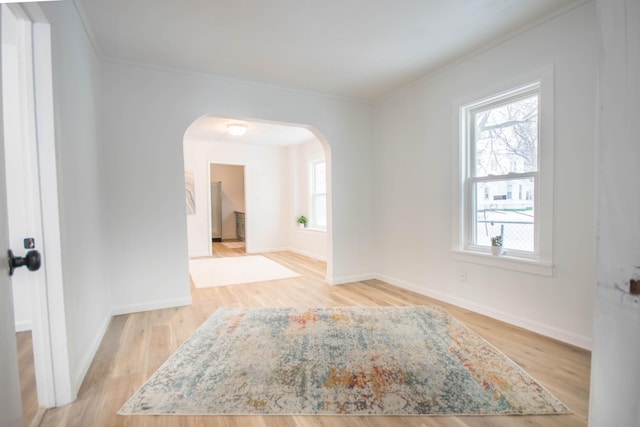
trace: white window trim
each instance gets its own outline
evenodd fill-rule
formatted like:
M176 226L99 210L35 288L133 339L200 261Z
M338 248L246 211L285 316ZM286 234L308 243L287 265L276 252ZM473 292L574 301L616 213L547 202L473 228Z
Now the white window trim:
M317 196L324 195L325 199L325 204L327 199L326 184L326 174L325 177L325 193L315 193L315 169L317 164L321 163L325 163L325 174L326 172L326 159L317 159L310 162L309 167L310 179L309 181L310 185L309 200L310 223L308 229L312 231L326 231L326 226L318 225L316 219L314 201Z
M452 163L453 177L453 199L452 255L455 260L465 262L547 276L553 276L552 238L553 214L554 92L553 65L548 65L508 82L504 82L493 87L454 102L454 143ZM536 82L540 83L539 110L539 151L538 180L535 190L535 196L537 253L530 253L508 250L501 256L495 256L490 253L490 248L477 246L465 247L466 233L465 215L470 208L469 201L465 199L465 179L468 173L466 157L468 148L466 136L466 123L465 112L472 106L514 93Z

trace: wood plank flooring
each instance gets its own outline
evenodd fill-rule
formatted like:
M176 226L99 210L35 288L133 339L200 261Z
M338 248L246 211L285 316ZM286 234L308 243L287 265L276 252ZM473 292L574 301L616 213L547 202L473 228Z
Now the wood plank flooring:
M112 320L94 361L81 388L77 401L64 407L47 410L41 426L115 427L175 426L182 427L211 426L239 427L264 426L299 427L428 426L456 427L475 426L586 426L589 396L590 352L585 351L497 321L376 280L352 283L340 286L331 286L324 283L325 263L289 252L277 252L264 255L300 273L302 277L253 284L201 289L192 288L193 306L117 316ZM372 306L441 305L517 363L571 408L572 415L536 416L430 417L408 417L270 416L117 416L117 410L204 320L219 306L309 306L322 307L347 305ZM221 244L214 244L214 256L243 256L244 249L229 249Z
M25 427L29 427L38 414L39 410L37 397L33 348L31 331L16 332L18 354L19 374L21 389L23 424Z

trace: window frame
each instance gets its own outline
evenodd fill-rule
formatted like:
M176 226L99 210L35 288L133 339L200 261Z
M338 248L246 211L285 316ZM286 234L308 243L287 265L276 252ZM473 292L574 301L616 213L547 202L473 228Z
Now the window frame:
M540 82L534 82L524 86L514 88L507 92L463 106L464 114L460 116L461 124L466 129L461 144L465 144L466 148L465 158L460 161L467 162L465 179L466 183L464 197L468 202L465 211L465 225L464 248L468 250L485 252L490 250L489 246L479 244L474 242L477 228L477 223L475 207L478 196L474 190L476 184L482 182L489 182L510 181L529 178L534 180L534 212L537 212L538 204L538 195L537 191L539 179L540 161L540 121L538 121L538 149L536 153L536 170L528 172L511 172L511 160L508 173L497 175L476 176L477 154L475 147L476 136L475 131L475 121L474 117L477 113L501 107L535 95L538 97L538 115L540 115L540 103L541 89ZM534 231L533 236L534 242L532 251L517 250L509 248L508 252L513 256L536 259L539 255L539 222L538 215L534 215ZM513 189L512 184L506 183L506 200L513 200Z
M324 197L325 203L325 208L326 210L327 197L326 168L327 166L326 159L317 159L310 162L310 189L309 193L310 213L310 228L318 230L327 230L327 225L318 224L316 212L317 197ZM316 192L316 169L319 164L324 164L325 172L325 187L324 192Z
M552 249L553 189L553 137L554 133L553 66L550 65L531 72L527 75L466 98L454 102L455 134L455 143L453 152L454 172L454 188L453 207L454 217L452 235L452 252L455 260L549 276L553 275ZM537 172L517 173L511 172L501 175L492 175L485 177L475 177L471 180L475 159L473 148L470 114L475 111L505 104L524 97L532 93L538 93L538 154ZM534 176L534 252L509 249L503 256L492 256L490 247L471 244L472 238L475 200L471 186L481 181L515 180ZM475 197L485 197L482 193Z

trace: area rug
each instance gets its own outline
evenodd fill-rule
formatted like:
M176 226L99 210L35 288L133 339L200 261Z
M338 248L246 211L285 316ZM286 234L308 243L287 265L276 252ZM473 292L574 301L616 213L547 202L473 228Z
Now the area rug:
M258 414L373 415L460 415L555 414L568 413L568 408L504 355L442 309L433 307L346 307L306 309L284 308L222 308L217 310L158 370L124 405L118 413L122 415L254 415Z
M213 258L204 258L189 260L189 266L190 274L196 288L233 285L275 280L288 278L299 277L299 274L272 260L263 256L255 255L253 256Z

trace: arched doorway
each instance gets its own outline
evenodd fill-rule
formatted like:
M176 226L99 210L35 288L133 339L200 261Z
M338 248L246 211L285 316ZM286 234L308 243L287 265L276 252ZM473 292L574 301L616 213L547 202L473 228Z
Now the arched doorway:
M185 132L183 142L186 189L188 210L187 219L189 257L211 256L211 209L210 164L241 166L244 170L244 202L236 205L244 207L246 249L248 253L253 253L288 250L327 262L327 277L332 274L331 155L329 144L321 132L310 126L208 115L204 115L193 122ZM322 164L325 170L321 184L324 191L312 192L313 177L312 168L318 168L318 164ZM229 125L240 124L246 131L242 136L236 136L229 133ZM311 219L309 228L299 228L296 220L300 215ZM324 211L324 217L318 214L319 205ZM224 212L238 211L227 207ZM314 205L313 197L321 202ZM227 236L228 228L222 234Z

